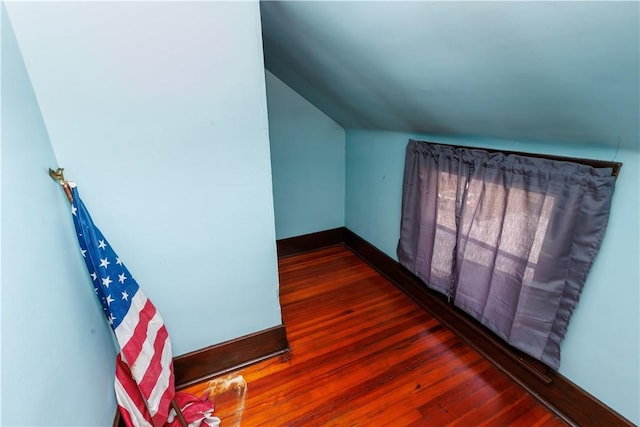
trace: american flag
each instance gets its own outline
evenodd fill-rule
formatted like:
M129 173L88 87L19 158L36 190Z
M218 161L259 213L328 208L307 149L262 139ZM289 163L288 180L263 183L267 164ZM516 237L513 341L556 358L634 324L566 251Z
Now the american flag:
M73 197L72 208L72 215L81 251L93 283L95 293L101 305L107 320L114 332L120 349L116 359L115 388L117 401L120 408L121 415L127 426L161 426L165 424L169 416L171 402L175 395L171 345L163 320L151 302L142 291L121 260L100 231L94 224L79 195L76 186L71 184Z

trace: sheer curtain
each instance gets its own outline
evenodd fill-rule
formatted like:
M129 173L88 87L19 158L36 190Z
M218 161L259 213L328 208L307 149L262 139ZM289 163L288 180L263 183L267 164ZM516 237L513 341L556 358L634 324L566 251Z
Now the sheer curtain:
M479 149L453 147L410 140L406 150L402 205L401 237L398 246L399 262L424 281L427 286L444 294L458 307L475 318L511 345L557 369L560 363L560 345L590 268L600 246L607 223L615 179L610 168L595 168L577 163L490 152Z

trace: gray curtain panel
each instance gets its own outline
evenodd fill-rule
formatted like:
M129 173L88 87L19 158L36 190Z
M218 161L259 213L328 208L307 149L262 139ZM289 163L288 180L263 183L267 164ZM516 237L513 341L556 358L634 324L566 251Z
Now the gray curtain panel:
M458 307L475 318L511 345L556 369L560 363L560 345L590 268L600 246L608 220L615 179L610 168L599 169L577 163L490 152L480 149L462 148L410 140L406 150L402 205L401 235L397 252L400 263L424 281L427 286L444 294Z

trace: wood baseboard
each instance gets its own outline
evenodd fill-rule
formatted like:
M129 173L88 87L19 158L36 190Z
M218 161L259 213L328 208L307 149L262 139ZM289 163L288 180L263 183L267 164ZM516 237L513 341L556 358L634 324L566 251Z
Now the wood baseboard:
M347 229L343 227L312 233L285 239L277 240L277 253L280 258L326 247L343 244L344 240L343 234Z
M292 255L342 243L370 265L471 346L560 417L572 425L635 426L632 423L565 377L525 354L511 347L473 319L446 301L443 296L428 289L419 279L393 259L345 227L278 241L278 253L280 257Z
M178 390L220 375L289 351L289 347L284 324L244 336L176 357L174 359L175 385Z

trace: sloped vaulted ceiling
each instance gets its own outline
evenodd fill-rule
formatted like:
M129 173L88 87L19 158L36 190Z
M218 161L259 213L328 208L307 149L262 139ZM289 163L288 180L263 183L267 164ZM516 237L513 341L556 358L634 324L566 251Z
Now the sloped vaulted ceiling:
M266 68L345 128L367 128L445 134L474 135L510 138L550 140L612 145L637 146L639 137L640 93L639 2L329 2L261 2L264 47Z

